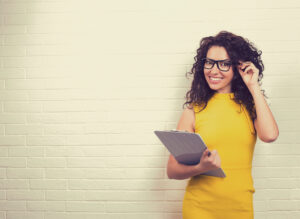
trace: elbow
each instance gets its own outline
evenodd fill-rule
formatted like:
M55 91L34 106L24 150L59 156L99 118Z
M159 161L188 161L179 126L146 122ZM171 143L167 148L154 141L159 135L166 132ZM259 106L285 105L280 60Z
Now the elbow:
M167 173L168 179L175 179L175 177L171 170L169 169L171 168L167 168Z
M271 143L275 141L277 140L275 139L277 139L279 135L279 131L277 131L272 135L265 136L260 138L261 140L267 143Z
M168 179L174 179L174 177L168 173L167 172Z
M168 179L172 179L181 180L185 179L185 178L181 176L176 174L177 173L173 171L169 169L171 168L169 168L168 167L167 172Z
M275 138L270 138L272 137L268 138L261 139L263 142L270 143L274 142L277 138L273 137Z

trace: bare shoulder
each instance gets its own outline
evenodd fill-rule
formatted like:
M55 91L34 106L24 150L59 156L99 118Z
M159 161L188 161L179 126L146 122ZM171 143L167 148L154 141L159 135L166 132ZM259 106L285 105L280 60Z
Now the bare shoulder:
M195 115L193 107L189 106L185 108L182 113L177 126L177 130L183 130L191 132L194 132L195 130Z

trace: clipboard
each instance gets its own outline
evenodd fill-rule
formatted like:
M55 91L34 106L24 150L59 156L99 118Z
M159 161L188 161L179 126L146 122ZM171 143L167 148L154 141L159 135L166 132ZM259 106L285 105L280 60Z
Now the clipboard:
M207 148L207 147L201 137L198 133L193 133L182 131L173 130L171 131L153 131L156 135L168 150L174 157L179 163L187 165L195 165L199 163L203 153ZM219 177L226 177L224 172L220 167L219 169L208 171L200 175L205 175Z

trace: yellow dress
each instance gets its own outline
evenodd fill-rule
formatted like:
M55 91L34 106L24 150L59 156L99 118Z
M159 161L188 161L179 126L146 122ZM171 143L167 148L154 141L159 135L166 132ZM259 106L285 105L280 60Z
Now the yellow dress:
M200 175L191 178L187 185L183 203L183 219L253 219L253 195L254 191L253 182L251 171L253 154L257 136L252 121L248 112L244 106L236 103L232 100L234 93L225 94L221 93L216 93L209 101L207 106L203 111L199 112L199 106L194 106L195 116L195 132L200 134L207 146L211 150L217 149L221 159L221 167L224 171L227 177L223 178L210 176Z

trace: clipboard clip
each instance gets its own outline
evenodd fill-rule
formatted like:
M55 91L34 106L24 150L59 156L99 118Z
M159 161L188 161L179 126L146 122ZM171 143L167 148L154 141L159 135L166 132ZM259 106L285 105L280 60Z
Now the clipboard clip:
M191 133L189 131L185 130L179 130L173 129L170 131L175 132L180 132Z

